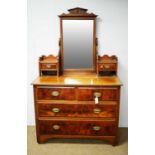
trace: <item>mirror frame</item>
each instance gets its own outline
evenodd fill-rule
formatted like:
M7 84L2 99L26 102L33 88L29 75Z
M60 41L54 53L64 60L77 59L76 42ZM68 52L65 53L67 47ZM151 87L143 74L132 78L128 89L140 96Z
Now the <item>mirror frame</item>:
M96 72L97 50L97 46L96 29L96 17L98 16L93 13L87 13L87 9L76 7L77 8L69 9L68 12L70 13L61 13L63 14L59 15L60 21L60 37L59 44L60 50L59 48L60 64L61 72L70 70L69 71L73 70L78 71L78 70L83 71L89 71ZM93 53L92 52L93 56L93 66L92 68L84 69L86 70L78 69L64 69L64 54L63 37L63 20L93 20L93 51L92 49Z

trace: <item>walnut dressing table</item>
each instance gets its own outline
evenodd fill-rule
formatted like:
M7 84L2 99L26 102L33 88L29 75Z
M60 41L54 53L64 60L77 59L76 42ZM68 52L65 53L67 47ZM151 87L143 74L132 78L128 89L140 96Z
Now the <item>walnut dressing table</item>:
M60 24L61 36L59 45L60 47L59 55L60 67L60 75L55 76L47 74L47 75L40 76L33 82L35 110L36 130L37 139L38 143L43 143L52 138L85 138L100 139L107 140L110 144L115 145L117 144L117 137L119 117L120 95L120 91L121 83L119 79L116 74L109 76L99 76L97 68L97 46L95 34L95 20L96 16L92 13L87 13L87 9L79 8L73 8L75 9L70 9L68 14L64 14L60 15ZM65 40L66 34L63 30L65 26L63 24L63 20L84 20L88 20L92 21L92 25L90 24L93 29L92 34L92 38L90 41L92 45L89 47L93 48L86 54L90 54L92 57L88 56L89 60L84 61L86 64L85 66L81 57L76 63L73 57L69 58L74 60L70 62L74 67L74 68L67 66L69 65L66 53L69 51L68 45ZM77 49L74 44L75 51L71 46L71 51L68 55L70 56L72 51L76 56L75 60L78 59L76 52L78 50L84 50L80 48ZM87 59L82 51L84 59ZM90 48L86 49L83 49L87 52ZM113 58L113 56L108 58L108 59ZM79 66L79 64L84 66Z

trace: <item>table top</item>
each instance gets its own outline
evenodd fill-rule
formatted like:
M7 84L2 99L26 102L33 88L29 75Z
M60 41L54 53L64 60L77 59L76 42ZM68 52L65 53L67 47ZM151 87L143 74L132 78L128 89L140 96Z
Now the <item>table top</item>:
M80 86L79 85L85 86L83 85L96 86L121 86L122 84L118 77L119 76L97 76L96 74L84 75L79 74L75 74L71 75L63 75L58 77L56 76L41 76L36 78L32 84L35 85L76 85Z

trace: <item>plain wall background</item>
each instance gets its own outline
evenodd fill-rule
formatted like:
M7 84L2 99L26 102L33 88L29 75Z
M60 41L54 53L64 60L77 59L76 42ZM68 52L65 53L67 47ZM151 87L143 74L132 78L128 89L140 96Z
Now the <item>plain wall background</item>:
M34 108L33 91L31 83L39 74L38 69L38 57L42 55L57 54L58 50L58 40L60 36L59 32L60 28L58 15L64 12L71 8L78 7L87 8L88 12L92 12L98 15L97 24L97 36L99 43L98 51L101 55L106 54L113 55L113 54L117 55L119 61L118 68L118 75L121 80L123 84L121 91L120 117L119 127L127 127L128 125L128 74L128 57L127 49L128 51L127 38L127 23L128 19L127 18L127 12L128 4L127 0L66 0L28 0L28 81L27 85L28 89L28 109L27 107L28 114L27 125L35 125L34 112Z

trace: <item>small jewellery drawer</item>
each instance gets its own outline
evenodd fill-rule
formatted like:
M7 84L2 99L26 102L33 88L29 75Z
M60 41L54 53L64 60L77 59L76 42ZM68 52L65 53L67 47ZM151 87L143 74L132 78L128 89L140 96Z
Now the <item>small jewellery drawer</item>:
M56 69L56 64L46 63L41 63L40 65L41 69Z
M59 117L94 117L111 118L115 118L116 116L116 104L114 101L114 104L103 105L103 104L98 105L92 104L58 104L54 103L50 104L43 104L45 103L38 104L38 110L39 116L44 117L50 117L52 116L57 117L61 116Z
M81 101L91 101L95 99L96 96L99 100L100 101L113 101L118 100L118 88L114 87L97 88L93 87L95 88L91 87L79 87L78 90L78 100Z
M108 70L106 71L111 70L116 70L116 64L99 64L99 70Z
M75 98L75 91L74 87L38 87L36 91L36 95L38 100L74 100Z
M64 135L79 135L104 136L104 135L109 136L114 136L116 133L116 126L115 121L101 121L95 120L97 121L91 120L93 121L88 120L84 120L80 121L76 120L62 120L58 119L60 120L40 120L39 123L40 129L39 127L40 134L45 135L43 134Z

